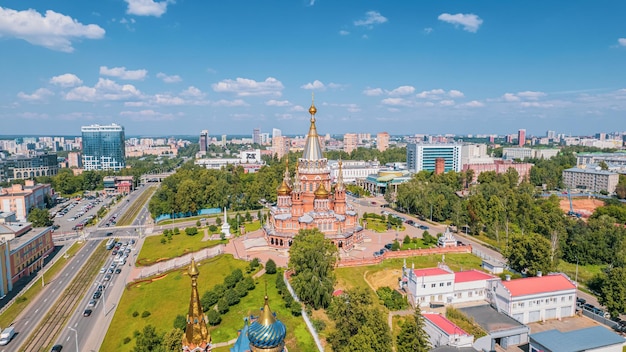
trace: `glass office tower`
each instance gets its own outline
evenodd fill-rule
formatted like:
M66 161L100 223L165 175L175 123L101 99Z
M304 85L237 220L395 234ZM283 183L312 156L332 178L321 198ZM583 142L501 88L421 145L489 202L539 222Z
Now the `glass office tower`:
M424 170L435 171L436 159L441 158L444 160L445 172L453 170L457 172L460 172L462 168L461 156L462 144L407 144L407 169L412 172L418 172Z
M124 128L116 124L107 125L105 126L99 125L81 126L82 137L83 157L83 166L85 170L113 170L118 171L125 168L125 141Z

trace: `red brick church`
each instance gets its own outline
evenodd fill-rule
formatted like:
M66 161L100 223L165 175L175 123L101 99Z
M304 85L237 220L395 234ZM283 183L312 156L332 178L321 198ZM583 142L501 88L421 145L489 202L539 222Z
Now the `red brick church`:
M315 115L317 110L313 103L309 110L311 116L309 129L302 158L299 158L292 182L288 167L285 171L283 180L277 191L277 205L271 208L269 219L264 228L265 235L270 246L277 248L288 248L292 243L293 239L301 229L310 229L317 228L340 249L351 250L356 243L362 242L362 228L358 222L358 214L346 200L346 192L343 182L341 166L336 184L332 188L328 161L323 155L319 136L317 132Z

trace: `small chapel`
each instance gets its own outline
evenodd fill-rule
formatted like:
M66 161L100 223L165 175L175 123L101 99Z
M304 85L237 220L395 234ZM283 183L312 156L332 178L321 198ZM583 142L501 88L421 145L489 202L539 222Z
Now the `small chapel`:
M299 159L292 179L288 167L285 170L282 182L277 190L277 204L270 209L268 220L263 228L267 242L273 248L289 248L298 232L303 229L318 229L340 249L349 250L363 239L363 230L358 221L358 214L352 206L346 201L346 191L343 181L341 160L339 164L339 174L334 187L331 181L331 171L327 160L323 155L321 144L316 125L316 116L317 110L313 101L309 110L310 116L310 126L306 139L303 154Z

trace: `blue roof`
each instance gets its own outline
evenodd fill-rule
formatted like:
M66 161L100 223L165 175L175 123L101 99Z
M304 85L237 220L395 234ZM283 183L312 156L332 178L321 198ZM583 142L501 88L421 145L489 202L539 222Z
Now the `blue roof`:
M601 326L592 327L566 332L562 332L554 329L530 335L531 344L534 342L553 352L572 352L581 351L619 344L624 344L626 339Z
M247 319L244 319L244 326L242 330L240 330L240 333L233 347L231 349L230 347L230 352L245 352L250 350L250 342L248 338L248 323Z

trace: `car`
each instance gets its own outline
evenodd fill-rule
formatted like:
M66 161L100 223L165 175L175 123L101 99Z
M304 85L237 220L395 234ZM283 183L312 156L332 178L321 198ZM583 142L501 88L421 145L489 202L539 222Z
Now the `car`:
M108 275L105 275L104 279L105 281L109 281L111 278L111 274L106 274Z
M393 243L388 243L389 244L385 244L384 248L385 246L386 249L391 250L391 249L393 245Z
M92 308L96 306L97 302L96 300L90 300L88 304L88 307Z
M103 273L105 273L106 269L107 271L106 267L102 267L100 270L101 275Z
M114 269L112 268L111 268L107 270L107 273L110 274L114 273Z
M100 285L97 287L97 291L102 292L105 288L105 286L104 285Z
M99 299L101 296L102 295L100 291L97 291L93 293L92 299Z
M111 236L112 235L114 234L112 232L108 232L104 235L107 237Z
M89 317L92 313L92 309L85 309L83 313L84 318L85 317Z
M136 243L135 239L131 239L130 243L132 244L130 245L134 245Z
M577 298L576 301L577 306L581 306L585 304L586 303L586 299L582 298Z
M419 229L424 230L428 230L429 228L428 226L424 225L419 225Z
M409 225L413 225L415 223L414 220L409 219L409 220L404 221Z
M54 345L50 351L51 352L58 352L62 351L63 347L62 345Z
M115 274L120 274L122 270L121 268L117 268L116 270L115 268Z

